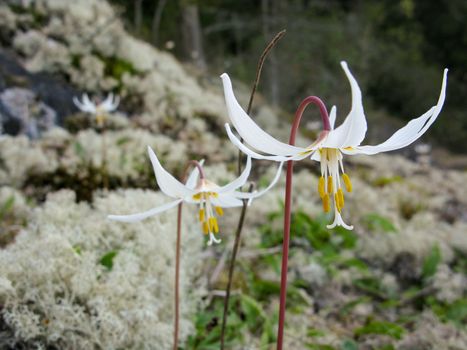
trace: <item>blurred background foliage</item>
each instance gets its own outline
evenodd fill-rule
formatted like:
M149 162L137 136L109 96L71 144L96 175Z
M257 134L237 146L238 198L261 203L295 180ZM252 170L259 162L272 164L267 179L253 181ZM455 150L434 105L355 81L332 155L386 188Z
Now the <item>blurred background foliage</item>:
M467 151L466 135L467 120L464 116L467 105L467 49L467 26L464 18L467 11L467 2L463 0L426 1L422 0L385 0L379 1L351 0L265 0L258 1L240 0L180 0L176 1L112 0L114 4L119 6L130 30L135 34L164 50L172 51L177 57L191 62L202 71L214 76L224 71L249 84L253 80L257 60L267 41L278 31L285 28L288 33L269 58L261 83L261 91L271 103L291 113L305 95L316 94L323 98L329 106L336 103L341 119L347 113L350 102L349 87L339 67L340 60L347 60L364 92L364 102L370 123L370 137L374 143L387 135L375 135L371 125L388 122L387 116L395 116L402 122L419 115L435 104L439 93L443 68L449 67L448 99L443 114L430 134L432 142L459 153Z

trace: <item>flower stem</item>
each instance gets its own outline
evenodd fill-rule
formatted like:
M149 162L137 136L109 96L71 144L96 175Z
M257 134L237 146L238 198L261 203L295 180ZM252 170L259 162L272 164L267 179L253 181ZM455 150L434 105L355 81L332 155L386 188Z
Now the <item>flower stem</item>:
M104 189L108 189L109 187L109 182L107 166L107 148L106 135L106 131L105 124L102 124L101 128L102 142L102 148L101 152L102 152L101 158L102 156L101 165L101 173L103 184Z
M180 309L179 305L180 299L179 295L180 293L180 269L181 235L182 217L182 213L183 201L178 205L177 222L176 252L175 263L175 276L174 311L174 321L173 344L173 350L178 350L179 323L179 319ZM197 167L199 171L199 178L204 180L205 176L204 170L201 165L198 161L194 160L190 160L185 168L184 173L182 179L183 182L186 182L187 174L190 165Z
M183 201L178 205L177 224L176 252L175 273L175 286L174 301L175 309L174 322L173 345L173 350L178 350L179 321L179 290L180 258L181 225L182 217L182 211Z
M287 284L288 261L290 237L291 215L292 184L293 172L293 160L287 161L287 169L285 195L284 224L284 232L282 253L281 276L280 301L279 312L279 320L277 338L277 350L282 350L283 346L283 340L285 319ZM319 107L324 129L326 131L330 130L330 124L327 110L322 100L315 96L309 96L303 100L296 111L294 121L291 130L289 141L289 145L295 145L296 134L304 111L307 106L312 103L317 105Z
M226 295L224 301L223 314L220 339L220 349L224 350L225 346L225 334L228 310L233 277L234 269L237 255L240 245L241 234L247 209L247 200L244 200L235 236L234 244L229 266L228 280L226 290ZM270 51L285 34L287 30L282 30L274 36L274 37L265 48L258 62L256 74L247 109L247 114L250 114L254 98L261 74L265 59ZM238 158L238 175L240 175L242 171L242 166L243 160L242 153L239 149ZM251 185L249 191L251 192L253 187Z
M259 82L261 75L262 69L266 58L270 51L275 47L278 42L285 34L286 30L284 29L276 34L266 47L261 55L257 65L256 74L251 93L247 109L247 114L249 115L251 111L254 98ZM238 157L238 174L242 173L243 155L242 150L239 150Z

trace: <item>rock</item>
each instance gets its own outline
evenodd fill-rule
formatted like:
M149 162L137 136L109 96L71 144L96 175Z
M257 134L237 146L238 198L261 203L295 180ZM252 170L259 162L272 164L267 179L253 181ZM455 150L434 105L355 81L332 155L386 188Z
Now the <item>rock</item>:
M48 122L44 124L50 125L52 115L54 115L54 124L63 125L63 121L65 117L78 111L72 101L73 96L78 95L78 92L66 82L57 76L46 73L32 73L27 71L20 63L19 57L13 53L0 48L0 91L4 97L0 111L3 116L2 123L4 123L8 120L20 119L25 121L25 115L13 115L18 112L18 106L13 109L11 104L15 100L22 103L27 101L28 108L35 107L30 105L33 101ZM34 125L29 127L24 124L11 122L13 125L8 126L13 134L23 131L30 132L34 129ZM19 92L22 97L19 97Z
M56 118L56 112L51 108L42 102L38 101L35 93L30 90L22 88L9 88L0 93L0 121L6 133L13 134L25 134L31 138L37 138L45 131L47 131L54 127Z

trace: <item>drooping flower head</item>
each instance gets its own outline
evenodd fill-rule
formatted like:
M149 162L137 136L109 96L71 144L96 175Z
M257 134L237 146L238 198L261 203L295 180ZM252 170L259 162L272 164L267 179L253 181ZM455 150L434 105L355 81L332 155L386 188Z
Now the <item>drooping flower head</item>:
M262 195L275 185L279 178L282 167L281 163L273 180L268 187L260 191L249 193L238 191L247 181L251 170L251 157L248 157L245 168L238 178L224 186L220 186L209 180L205 176L202 166L203 162L198 163L188 177L186 182L182 183L176 179L162 167L156 155L152 149L148 146L148 151L155 175L157 184L162 192L175 200L141 213L130 215L109 215L108 219L124 222L137 222L170 209L183 202L199 205L198 217L204 234L209 236L208 245L222 242L216 236L219 232L217 217L223 216L223 208L238 207L243 205L243 198L250 201Z
M114 96L111 92L106 99L99 103L95 103L90 100L89 96L85 93L82 97L82 102L76 97L72 98L74 103L81 111L95 115L96 121L99 127L103 126L108 115L110 113L116 110L119 104L120 100L118 96Z
M291 160L301 160L309 157L313 160L319 161L321 165L321 175L318 186L318 191L323 203L324 212L329 212L333 202L334 210L334 222L327 228L332 228L338 225L350 229L354 228L343 221L341 214L345 204L344 197L344 188L348 193L353 190L350 178L344 169L343 160L343 155L365 154L370 155L399 149L409 145L423 135L438 117L444 103L446 90L447 69L444 70L441 92L437 103L421 116L412 120L405 126L396 132L387 140L379 145L371 146L360 146L367 132L367 124L363 108L361 91L355 79L348 68L346 62L340 63L350 83L352 98L352 108L340 127L334 128L336 117L336 106L332 107L329 117L329 123L324 122L324 129L314 143L307 147L297 147L279 141L264 131L250 118L237 101L234 94L229 76L225 73L221 76L223 83L226 103L230 120L242 139L252 148L260 152L254 151L245 145L241 141L232 131L229 124L225 125L230 140L241 150L249 156L258 159L266 159L281 162Z

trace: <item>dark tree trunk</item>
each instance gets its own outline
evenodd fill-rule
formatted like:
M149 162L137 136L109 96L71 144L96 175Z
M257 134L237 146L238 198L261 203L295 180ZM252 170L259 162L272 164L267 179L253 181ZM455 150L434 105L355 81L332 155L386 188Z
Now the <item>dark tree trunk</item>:
M154 14L152 21L151 32L152 41L155 46L159 46L159 34L160 24L162 16L162 14L166 4L167 4L167 0L159 0L157 4L155 9Z
M182 21L181 25L182 33L182 48L184 57L198 68L202 70L206 70L206 64L202 42L202 31L199 16L198 6L185 0L181 0L181 9Z
M139 35L141 33L142 25L142 4L143 0L135 0L134 5L134 23L135 33Z

